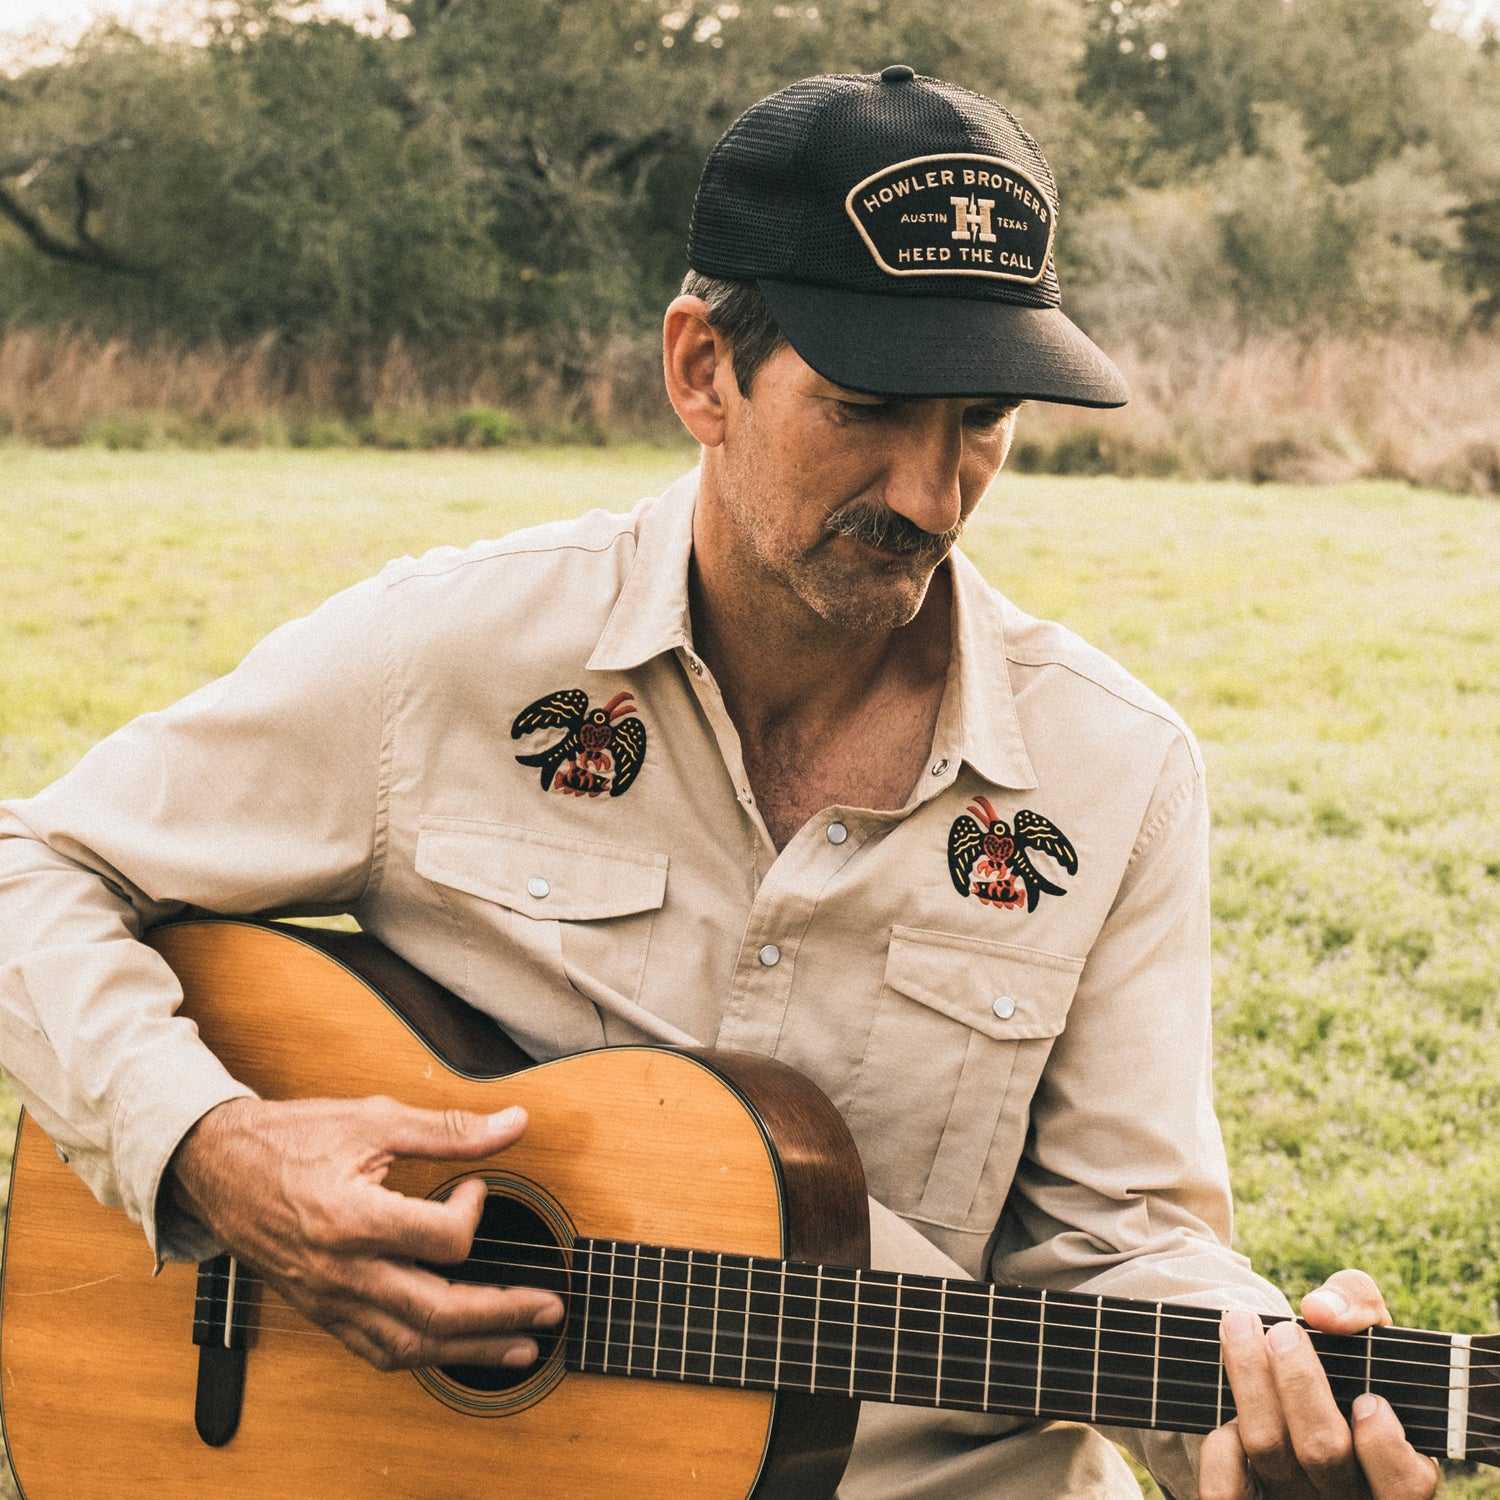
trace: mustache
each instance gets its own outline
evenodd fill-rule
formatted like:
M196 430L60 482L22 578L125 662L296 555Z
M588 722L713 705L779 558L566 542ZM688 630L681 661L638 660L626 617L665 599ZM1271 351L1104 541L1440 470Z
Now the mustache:
M825 532L831 536L849 537L888 552L923 562L939 563L951 551L959 539L963 529L962 521L943 533L930 533L890 508L853 503L832 513L824 523Z

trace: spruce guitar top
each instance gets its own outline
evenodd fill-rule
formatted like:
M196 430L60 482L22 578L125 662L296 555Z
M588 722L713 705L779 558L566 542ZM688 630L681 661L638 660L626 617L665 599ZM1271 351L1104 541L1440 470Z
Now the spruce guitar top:
M298 1315L233 1257L153 1273L143 1236L120 1212L101 1208L28 1118L17 1138L0 1298L0 1416L26 1500L318 1497L572 1497L827 1500L839 1485L862 1399L1193 1432L1207 1432L1234 1413L1218 1357L1217 1314L1201 1309L870 1271L863 1173L842 1120L818 1091L785 1066L747 1055L621 1047L532 1066L493 1025L366 937L230 920L165 926L150 937L185 984L185 1009L231 1072L269 1098L393 1094L416 1106L484 1111L521 1102L533 1121L518 1145L478 1167L404 1160L387 1180L407 1193L439 1195L476 1171L491 1188L471 1259L451 1276L551 1287L569 1311L528 1371L457 1366L381 1375ZM1386 1396L1423 1452L1500 1464L1499 1339L1382 1328L1357 1337L1313 1336L1342 1406L1368 1388Z

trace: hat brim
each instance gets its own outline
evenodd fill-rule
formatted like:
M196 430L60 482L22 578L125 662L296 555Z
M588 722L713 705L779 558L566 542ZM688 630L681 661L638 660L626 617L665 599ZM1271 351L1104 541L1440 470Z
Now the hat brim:
M851 390L874 394L914 397L1004 397L1100 408L1123 406L1130 390L1112 361L1058 309L1034 308L987 300L929 296L891 296L762 278L758 283L788 341L805 362L825 378Z

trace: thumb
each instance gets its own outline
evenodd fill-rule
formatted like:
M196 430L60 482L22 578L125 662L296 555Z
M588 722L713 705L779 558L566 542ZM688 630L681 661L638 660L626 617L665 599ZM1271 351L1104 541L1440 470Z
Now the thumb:
M1358 1333L1371 1326L1389 1326L1392 1320L1377 1285L1366 1272L1346 1268L1334 1274L1320 1287L1303 1298L1300 1309L1308 1324L1325 1332Z
M523 1134L528 1122L526 1111L517 1105L489 1115L460 1110L427 1110L392 1102L383 1126L384 1146L393 1156L403 1157L472 1160L491 1155L513 1144Z

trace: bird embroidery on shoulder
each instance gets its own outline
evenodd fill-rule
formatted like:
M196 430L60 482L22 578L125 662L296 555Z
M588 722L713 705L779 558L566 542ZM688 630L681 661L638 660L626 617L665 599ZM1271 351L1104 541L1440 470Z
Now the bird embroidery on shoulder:
M542 789L583 797L596 797L607 791L612 798L622 795L635 781L644 760L648 733L629 692L620 692L601 707L590 709L587 692L577 688L553 692L531 703L517 715L510 730L513 739L548 729L565 729L565 736L540 752L515 757L520 765L540 768Z
M953 884L962 897L977 896L982 903L1002 908L1018 908L1024 903L1028 912L1034 911L1042 894L1065 896L1066 890L1041 874L1028 856L1028 850L1037 850L1051 857L1070 875L1077 873L1078 855L1065 835L1047 818L1025 809L1016 811L1013 828L1000 818L986 798L977 795L966 813L953 821L948 840L948 865Z

